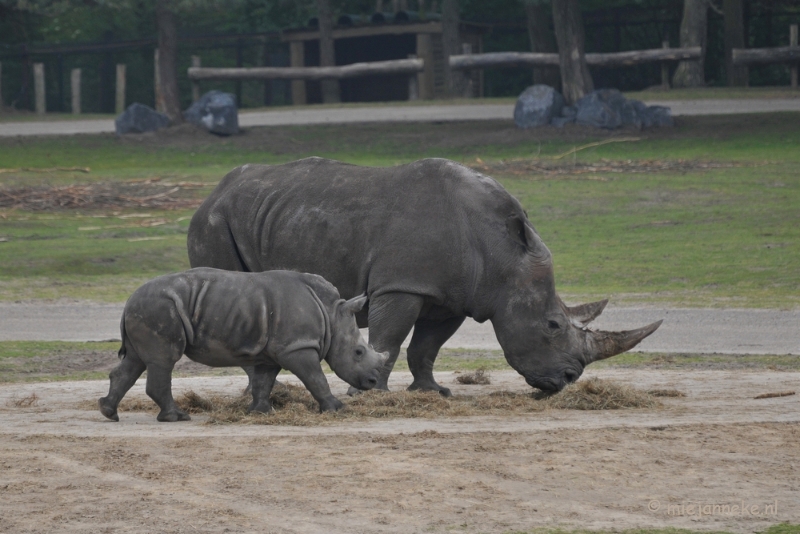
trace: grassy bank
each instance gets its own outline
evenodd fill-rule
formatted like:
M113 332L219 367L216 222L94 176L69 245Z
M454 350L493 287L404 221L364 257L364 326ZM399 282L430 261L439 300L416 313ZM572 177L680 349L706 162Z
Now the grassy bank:
M685 306L800 307L800 173L800 114L780 114L678 118L675 128L644 131L607 132L577 127L520 131L504 120L452 124L381 124L249 129L243 136L218 138L187 127L121 139L110 135L51 138L0 139L0 189L17 191L25 188L156 180L169 183L192 182L193 188L181 194L199 202L228 170L243 163L278 163L315 155L366 165L392 165L434 156L455 159L496 177L522 204L555 257L557 289L569 299L611 297L617 303L661 303ZM74 298L121 302L140 282L162 273L188 268L184 239L192 209L177 210L91 207L42 211L0 208L0 300ZM54 168L89 167L89 173Z

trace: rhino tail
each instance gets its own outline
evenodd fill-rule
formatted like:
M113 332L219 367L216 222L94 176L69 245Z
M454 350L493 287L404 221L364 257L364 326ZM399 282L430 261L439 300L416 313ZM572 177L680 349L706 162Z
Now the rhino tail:
M121 346L118 352L118 356L119 360L123 360L127 354L126 345L126 337L127 339L125 328L125 313L123 312L120 323L121 342Z

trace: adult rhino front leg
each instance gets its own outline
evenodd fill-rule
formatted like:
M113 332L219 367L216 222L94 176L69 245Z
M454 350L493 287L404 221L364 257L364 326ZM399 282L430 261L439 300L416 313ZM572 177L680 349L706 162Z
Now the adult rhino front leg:
M440 386L433 377L433 366L438 353L442 346L458 329L464 323L465 317L454 317L443 321L433 321L421 319L416 322L414 328L414 333L407 351L409 367L414 378L413 383L409 386L408 390L436 391L447 397L451 396L451 391L447 388Z
M423 297L417 295L405 293L387 293L370 299L368 320L369 332L369 342L377 352L387 352L389 356L380 373L378 383L375 389L388 391L388 379L399 354L401 345L408 335L418 318L424 303ZM347 393L351 395L360 392L355 388L351 387Z

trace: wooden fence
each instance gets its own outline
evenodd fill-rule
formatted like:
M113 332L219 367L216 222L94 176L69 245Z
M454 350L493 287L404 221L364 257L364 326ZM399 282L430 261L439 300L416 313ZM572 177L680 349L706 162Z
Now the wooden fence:
M791 85L792 89L798 89L798 64L800 64L800 46L798 46L798 25L794 24L790 26L790 39L789 46L785 47L750 49L732 49L732 64L745 66L756 65L775 64L786 63L790 64L790 71Z

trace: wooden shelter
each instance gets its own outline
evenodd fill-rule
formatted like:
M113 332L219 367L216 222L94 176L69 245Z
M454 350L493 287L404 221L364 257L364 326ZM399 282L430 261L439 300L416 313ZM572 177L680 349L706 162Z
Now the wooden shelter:
M445 60L442 43L442 24L437 20L388 24L340 25L333 29L336 65L403 59L414 56L424 59L425 69L418 74L419 97L423 99L442 98L446 96L444 65ZM356 102L409 100L408 76L400 74L363 77L340 81L342 102ZM315 27L282 31L281 40L289 43L291 67L319 66L319 32ZM290 83L293 104L318 103L322 101L320 82L295 80ZM460 27L461 43L469 44L474 53L482 53L482 28L474 25L462 23ZM475 72L475 96L482 96L481 73Z

